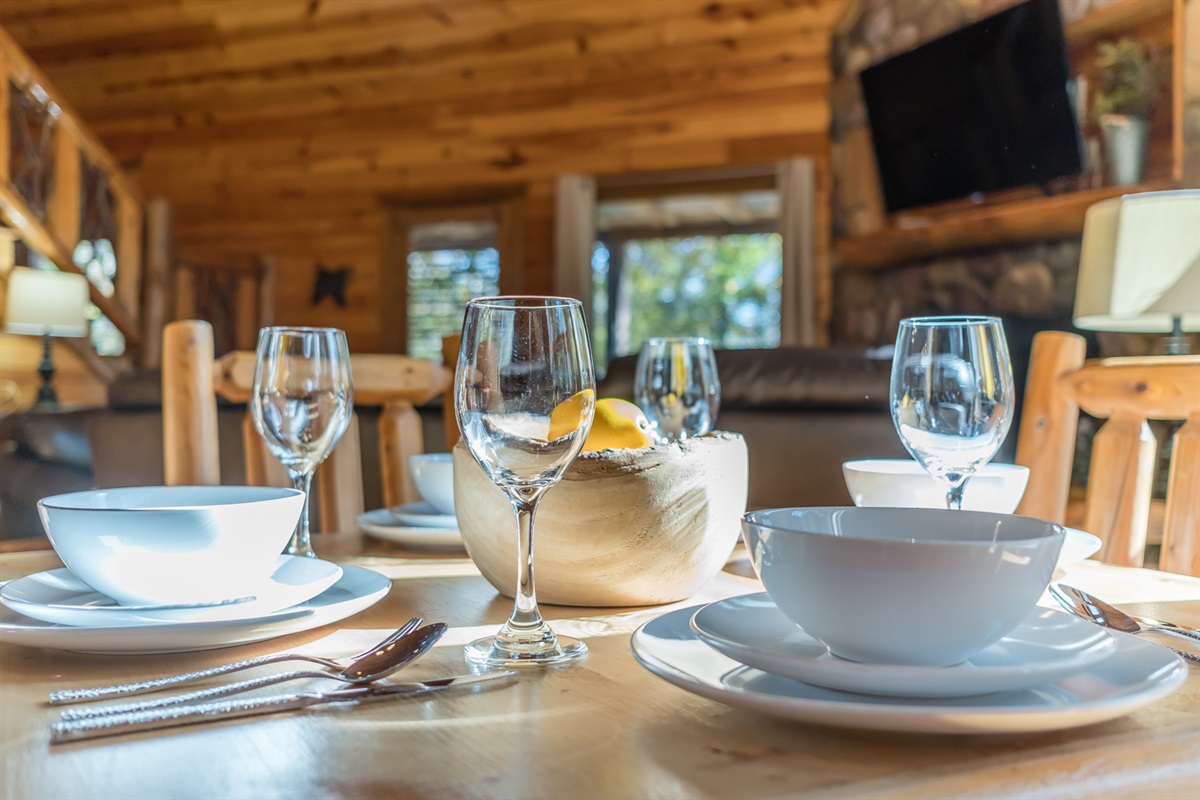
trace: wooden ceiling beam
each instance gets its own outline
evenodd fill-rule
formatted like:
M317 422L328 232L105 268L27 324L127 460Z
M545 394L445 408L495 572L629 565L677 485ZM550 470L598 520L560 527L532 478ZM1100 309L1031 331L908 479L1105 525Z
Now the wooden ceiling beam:
M612 22L594 29L578 21L513 23L495 32L479 27L449 30L436 22L419 36L406 24L393 29L385 24L356 27L334 33L318 28L260 41L234 42L218 47L106 58L102 71L89 61L49 65L55 78L78 87L82 95L111 101L120 95L155 88L268 81L289 76L335 75L348 70L387 66L404 68L413 80L444 74L488 70L523 64L546 67L593 53L650 51L655 52L705 42L720 42L730 49L757 32L791 34L828 44L822 28L817 22L823 5L790 7L779 0L769 10L728 28L706 20L700 5L690 5L692 16L644 23L614 13ZM659 3L592 3L617 9L657 7Z
M413 99L396 107L353 109L342 113L283 117L191 126L169 133L123 133L106 126L99 126L100 135L117 156L134 156L149 149L203 151L211 144L215 147L280 148L282 140L296 157L318 154L329 148L343 149L372 136L403 137L405 132L424 133L436 129L442 136L455 127L465 130L467 119L482 120L481 127L496 117L530 120L522 133L547 134L533 114L563 114L566 108L602 125L611 120L597 118L596 107L601 115L641 113L644 103L687 104L730 93L779 91L782 103L797 103L826 97L829 66L820 60L779 64L770 62L727 71L700 71L684 75L630 76L575 92L562 89L530 89L516 95L498 92L470 99Z
M627 94L633 92L665 91L675 84L707 83L714 91L726 85L758 82L828 84L830 72L826 52L803 53L790 39L757 42L743 53L722 61L714 51L663 63L647 59L647 67L606 66L594 69L582 64L563 65L563 69L499 73L465 79L456 76L409 83L391 88L389 79L375 77L342 87L297 79L281 84L220 92L216 87L186 94L164 91L112 103L106 114L116 115L110 119L90 117L94 129L107 140L136 136L155 137L138 142L143 146L178 137L207 139L246 135L257 127L268 131L280 122L304 125L304 118L333 120L350 113L392 112L394 119L424 105L453 109L457 105L473 108L482 103L530 104L545 96L557 102L579 95Z

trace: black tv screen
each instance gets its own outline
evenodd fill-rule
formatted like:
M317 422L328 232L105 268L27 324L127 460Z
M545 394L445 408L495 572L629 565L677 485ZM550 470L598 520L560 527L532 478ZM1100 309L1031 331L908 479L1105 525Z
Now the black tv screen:
M1044 185L1056 178L1081 172L1080 133L1068 89L1069 71L1058 0L1030 0L862 70L860 78L886 205L890 212L1022 185Z

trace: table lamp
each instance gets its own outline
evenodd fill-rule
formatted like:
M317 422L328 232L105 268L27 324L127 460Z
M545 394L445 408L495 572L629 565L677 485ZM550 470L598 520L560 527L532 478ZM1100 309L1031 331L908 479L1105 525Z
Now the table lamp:
M1081 329L1124 332L1169 332L1165 347L1166 354L1186 354L1190 348L1184 333L1200 331L1200 190L1177 190L1126 195L1096 203L1086 211L1073 323Z
M88 334L86 315L89 293L87 279L81 274L23 268L14 268L8 277L5 323L6 332L43 336L43 357L39 369L42 381L34 407L41 409L58 407L57 397L52 382L54 371L51 337L82 337Z

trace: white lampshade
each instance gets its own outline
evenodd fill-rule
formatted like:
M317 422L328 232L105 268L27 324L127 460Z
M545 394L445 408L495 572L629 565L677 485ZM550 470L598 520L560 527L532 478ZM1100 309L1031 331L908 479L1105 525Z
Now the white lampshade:
M81 274L23 268L16 268L8 275L5 328L10 333L67 337L82 337L88 334L86 314L89 296L87 279Z
M1179 317L1184 331L1200 331L1200 190L1180 190L1127 195L1096 203L1086 212L1073 323L1083 329L1128 332L1171 332L1173 318Z

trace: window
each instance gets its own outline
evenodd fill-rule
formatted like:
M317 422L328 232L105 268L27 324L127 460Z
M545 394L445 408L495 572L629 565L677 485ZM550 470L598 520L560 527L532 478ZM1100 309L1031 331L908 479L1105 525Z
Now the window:
M499 294L499 252L489 242L495 242L495 227L494 223L413 226L412 231L413 248L408 255L408 312L407 353L413 357L440 358L443 336L459 332L467 302L475 297ZM447 234L456 231L457 236Z
M592 250L593 298L593 344L597 363L605 364L618 356L636 353L644 339L654 336L705 336L720 348L773 348L780 344L782 241L774 226L779 207L777 192L770 190L680 195L652 199L600 201L597 205L597 240Z
M513 220L518 218L515 198L468 205L397 204L391 210L391 230L381 288L381 350L440 361L444 336L460 333L466 305L471 298L503 293L501 267L514 256L505 257L505 242L513 242Z
M111 240L99 239L95 241L82 240L78 243L73 254L74 262L85 274L92 285L106 297L112 297L116 291L115 284L117 268L115 252ZM113 323L93 304L88 304L89 338L97 354L104 356L119 356L125 352L125 338Z

